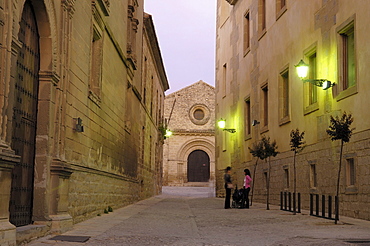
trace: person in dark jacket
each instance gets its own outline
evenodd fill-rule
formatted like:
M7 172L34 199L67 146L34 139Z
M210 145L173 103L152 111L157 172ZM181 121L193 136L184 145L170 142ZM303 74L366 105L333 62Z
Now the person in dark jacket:
M231 208L230 203L231 194L231 190L233 187L231 176L231 168L229 165L225 170L224 178L225 184L226 195L225 198L225 203L224 208L227 209Z

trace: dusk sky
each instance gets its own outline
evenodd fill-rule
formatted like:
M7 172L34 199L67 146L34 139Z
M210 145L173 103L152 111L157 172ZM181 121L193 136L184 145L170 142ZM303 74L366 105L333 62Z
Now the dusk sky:
M162 55L170 87L166 94L169 94L201 80L213 86L215 85L215 44L216 36L215 32L216 26L216 0L145 0L145 12L152 15L155 26L156 32Z

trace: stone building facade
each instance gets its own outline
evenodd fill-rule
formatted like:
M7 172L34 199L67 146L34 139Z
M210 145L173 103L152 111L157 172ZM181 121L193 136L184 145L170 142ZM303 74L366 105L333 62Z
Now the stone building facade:
M225 134L221 130L216 130L216 161L217 195L223 196L222 170L228 165L233 166L235 183L242 185L243 169L248 168L253 172L256 160L250 153L248 148L265 136L277 142L279 154L271 159L270 184L270 202L277 205L280 203L280 191L293 191L293 153L290 149L290 133L294 128L305 132L305 149L297 155L297 192L301 193L302 207L308 210L310 194L330 196L335 195L340 155L340 141L331 141L326 132L330 123L330 116L340 116L345 112L352 114L354 121L352 125L355 129L349 143L345 143L340 183L340 215L370 220L370 167L369 163L370 153L369 139L370 125L367 99L370 87L367 81L370 77L370 72L367 68L369 61L366 56L370 51L368 43L370 32L367 18L370 7L370 3L365 1L327 0L293 1L273 0L218 0L217 14L216 89L216 119L222 118L227 119L227 127L236 129L236 133ZM259 161L256 167L254 201L266 202L266 180L268 176L268 164L264 161ZM295 66L301 59L310 66L308 78L311 82L303 82L297 75ZM323 79L336 83L333 87L325 90L313 82Z
M163 185L174 186L214 186L215 176L215 155L214 122L215 96L213 87L202 81L198 82L166 96L165 101L164 114L167 124L166 128L170 130L173 134L169 137L165 139L163 158Z
M106 0L76 1L71 0L9 0L0 2L0 125L0 245L14 245L29 238L68 230L73 224L95 216L109 207L118 208L159 193L161 184L162 147L163 136L159 128L163 123L164 92L169 88L151 16L143 12L143 0L116 1Z

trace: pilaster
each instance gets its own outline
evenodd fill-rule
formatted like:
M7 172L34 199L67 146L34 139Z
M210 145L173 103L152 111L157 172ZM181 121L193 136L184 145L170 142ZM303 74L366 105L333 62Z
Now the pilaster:
M12 180L11 175L14 165L20 161L20 157L14 154L14 153L5 143L0 143L0 245L7 245L11 246L16 245L16 227L9 222L9 202L10 198L11 184Z
M50 169L51 175L51 185L50 208L50 217L52 221L52 225L51 229L53 232L62 233L72 228L73 224L72 216L68 212L68 205L69 179L73 171L70 165L63 161L54 158Z

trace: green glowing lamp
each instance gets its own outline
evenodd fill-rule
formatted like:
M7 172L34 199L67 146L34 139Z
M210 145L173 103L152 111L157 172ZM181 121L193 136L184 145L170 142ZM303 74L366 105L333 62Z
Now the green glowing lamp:
M299 63L296 65L295 65L299 78L303 79L303 78L307 77L308 72L309 68L308 64L307 64L301 59Z
M222 119L220 120L219 120L217 124L219 125L217 126L221 129L224 129L226 125L226 120Z
M166 132L165 137L167 138L171 136L172 136L173 132L171 130L167 129L166 128Z

